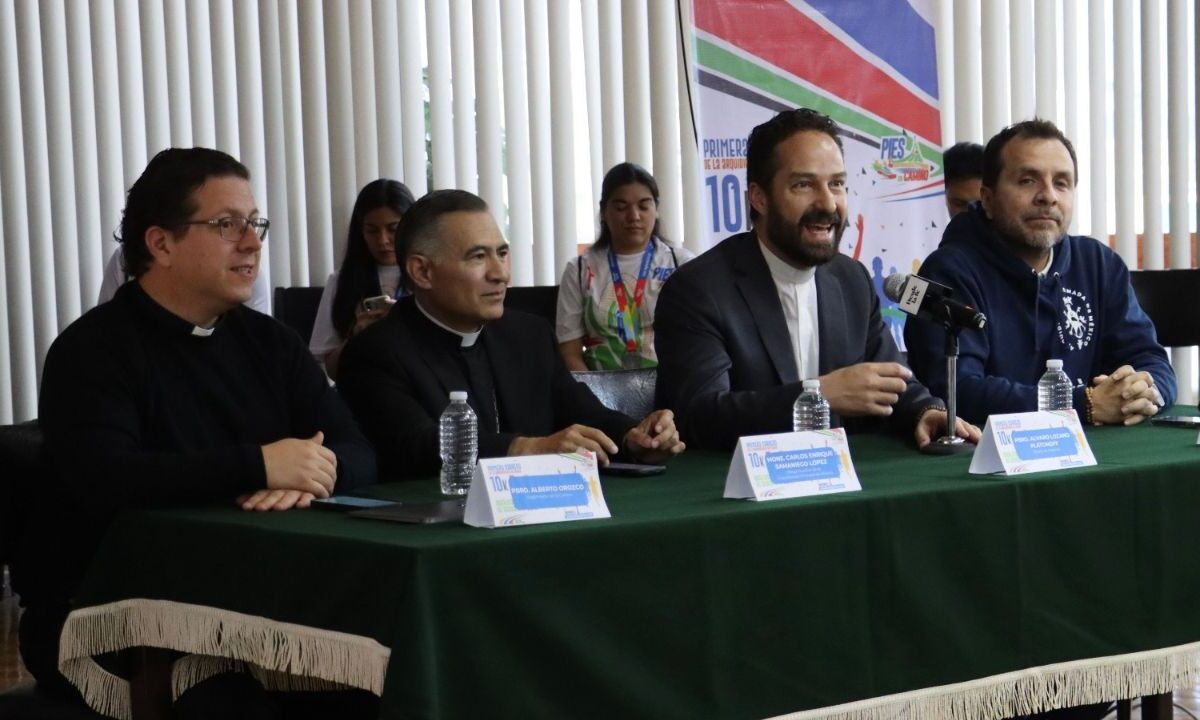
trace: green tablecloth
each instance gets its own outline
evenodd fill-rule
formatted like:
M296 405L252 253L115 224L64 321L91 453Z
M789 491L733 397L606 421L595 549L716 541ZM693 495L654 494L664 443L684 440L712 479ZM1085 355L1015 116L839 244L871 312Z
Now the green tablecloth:
M1200 642L1200 574L1195 549L1200 543L1200 454L1195 431L1147 426L1087 430L1099 466L1009 479L967 475L970 456L928 458L893 437L855 436L849 441L863 492L761 503L720 499L729 456L688 452L661 478L603 480L612 519L490 530L445 525L407 526L310 511L263 515L222 508L142 512L122 518L103 542L81 595L87 606L140 597L176 600L373 638L391 649L383 695L384 718L532 717L753 718L844 703L1084 658L1117 655ZM433 499L435 482L379 486L378 496ZM1150 691L1146 685L1126 685L1131 694Z

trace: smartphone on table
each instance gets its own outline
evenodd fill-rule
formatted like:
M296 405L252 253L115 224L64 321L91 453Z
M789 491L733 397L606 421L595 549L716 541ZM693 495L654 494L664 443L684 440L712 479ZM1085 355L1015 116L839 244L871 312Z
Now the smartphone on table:
M358 510L387 508L399 504L395 502L373 498L345 495L334 495L327 498L311 500L310 508L330 511L343 512Z
M1200 429L1200 416L1169 416L1160 416L1151 418L1152 423L1158 425L1177 427L1183 427L1196 429Z

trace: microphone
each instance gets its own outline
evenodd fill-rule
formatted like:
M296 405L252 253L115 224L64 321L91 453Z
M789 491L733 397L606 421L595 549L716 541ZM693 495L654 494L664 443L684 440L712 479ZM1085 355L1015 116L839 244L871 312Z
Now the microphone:
M949 287L915 275L896 273L887 278L884 285L884 293L890 300L894 301L901 310L909 314L957 328L984 329L987 320L984 314L969 306L956 301L950 297L954 293Z

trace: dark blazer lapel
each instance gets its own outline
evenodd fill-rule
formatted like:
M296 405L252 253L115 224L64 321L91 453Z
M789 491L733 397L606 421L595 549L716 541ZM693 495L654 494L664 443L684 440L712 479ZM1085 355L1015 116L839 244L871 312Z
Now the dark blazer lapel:
M798 381L798 373L791 344L790 335L774 281L753 233L747 233L729 248L736 286L746 302L762 341L782 383L793 383Z
M824 375L845 364L845 329L848 325L845 305L840 277L830 271L828 265L817 266L815 279L817 289L818 311L819 374Z

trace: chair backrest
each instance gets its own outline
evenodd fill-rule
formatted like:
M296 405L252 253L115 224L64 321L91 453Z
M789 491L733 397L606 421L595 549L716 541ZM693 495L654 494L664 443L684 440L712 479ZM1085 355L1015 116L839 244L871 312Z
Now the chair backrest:
M528 287L508 287L504 303L506 309L515 309L543 317L553 325L556 321L558 286L530 286Z
M1134 271L1130 273L1131 283L1141 307L1153 321L1160 344L1167 347L1188 347L1200 344L1200 269L1180 270L1150 270Z
M587 385L602 403L609 408L623 413L639 421L654 410L656 379L656 368L637 369L606 371L572 371L573 378Z
M273 316L281 322L297 331L306 344L310 341L313 328L324 287L275 287L273 297Z
M22 521L31 501L33 488L38 481L41 463L42 434L36 420L18 424L0 426L0 485L0 566L12 560L22 529Z

